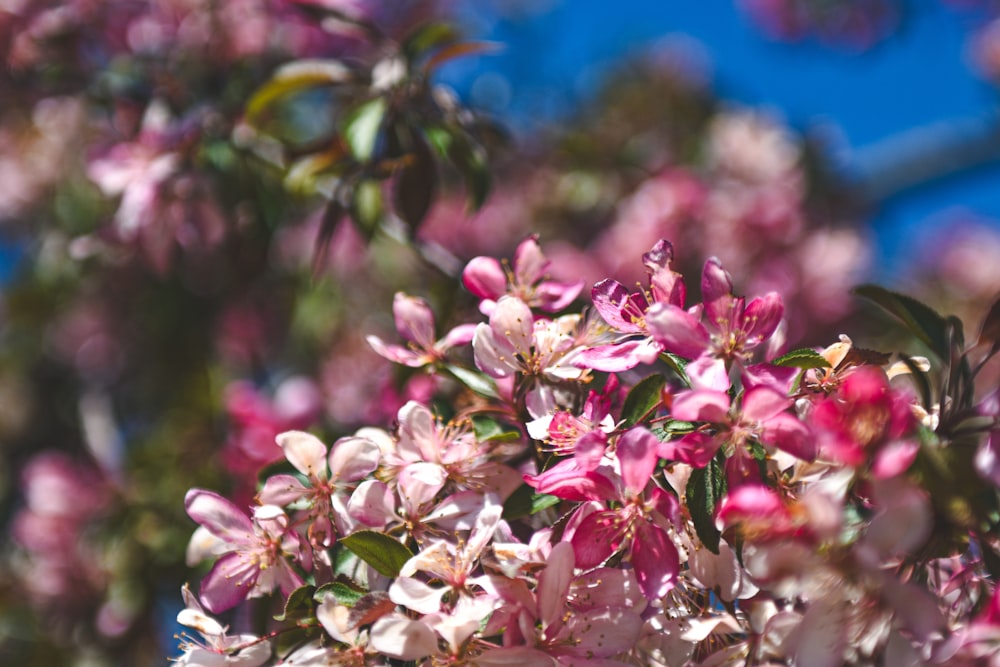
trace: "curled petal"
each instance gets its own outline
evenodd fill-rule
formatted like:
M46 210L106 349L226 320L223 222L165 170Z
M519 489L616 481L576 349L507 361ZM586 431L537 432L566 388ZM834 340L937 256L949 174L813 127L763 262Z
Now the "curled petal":
M545 257L538 242L538 235L533 234L521 242L515 251L513 259L513 265L516 282L521 285L531 285L541 280L548 266L549 262Z
M643 333L643 329L630 317L625 316L631 302L631 296L628 290L619 282L608 278L597 283L592 290L592 300L596 309L603 319L613 328L624 333Z
M546 281L540 284L535 291L536 305L547 312L557 312L569 306L577 297L586 283L582 280L574 283L566 283L551 281Z
M476 328L476 324L469 323L457 326L449 331L438 345L441 352L451 348L469 344L473 340Z
M276 438L276 442L283 450L286 458L299 472L314 480L327 480L327 446L316 437L308 433L297 431L289 431L279 434Z
M349 436L338 439L331 449L329 457L330 468L334 479L341 481L358 481L377 468L380 458L380 449L376 443L364 437Z
M744 312L744 331L746 335L746 347L754 347L774 333L784 314L784 308L781 296L775 292L771 292L762 297L755 298L747 306Z
M661 345L650 338L646 338L631 340L616 344L604 345L586 349L576 356L573 363L579 367L588 368L604 372L610 372L615 373L629 370L641 364L652 364L663 350Z
M249 517L238 509L232 502L213 492L196 488L188 491L185 498L185 507L188 514L194 521L202 526L212 534L228 543L239 544L248 544L253 542L253 527Z
M397 292L394 298L393 310L396 327L401 337L405 340L416 343L420 348L429 349L435 341L435 322L433 313L426 301L420 298L408 296L401 292Z
M537 476L525 475L524 480L538 492L556 496L568 500L582 501L587 500L607 500L619 497L614 485L607 477L596 471L589 471L579 468L573 460L568 460L558 464Z
M680 439L661 442L658 446L658 455L662 458L672 461L679 461L695 468L702 468L706 466L722 445L724 441L722 436L697 431L685 435Z
M386 343L376 336L368 335L366 340L375 353L384 358L392 362L411 367L420 367L426 365L432 361L428 354L424 353L418 353L398 345L390 344Z
M466 266L462 275L463 283L470 292L482 299L496 300L507 291L507 280L506 275L499 261L493 258L480 256L472 259Z
M408 576L399 576L389 588L389 595L392 602L424 614L436 613L440 610L442 595L450 589L446 588L433 588L418 580Z

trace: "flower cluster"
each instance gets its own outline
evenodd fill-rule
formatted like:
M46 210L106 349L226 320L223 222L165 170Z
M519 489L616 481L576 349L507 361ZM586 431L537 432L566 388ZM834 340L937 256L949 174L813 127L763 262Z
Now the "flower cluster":
M463 276L489 320L464 324L437 341L431 308L420 298L397 294L393 313L407 348L370 337L377 353L406 366L424 368L437 378L434 404L408 401L391 429L365 427L328 445L310 433L288 430L275 439L285 467L266 469L249 513L211 490L192 489L186 497L187 514L199 525L188 549L189 562L215 561L178 621L198 630L207 641L184 643L180 664L388 665L393 664L503 666L791 664L810 665L980 665L1000 661L1000 597L995 580L1000 565L996 387L976 387L977 374L1000 347L1000 308L993 308L975 345L966 347L961 325L910 298L869 285L856 291L898 316L942 363L933 374L928 359L903 355L894 365L888 355L857 347L846 335L825 349L784 350L782 297L773 292L749 300L736 294L730 275L715 257L704 263L698 303L690 304L683 276L672 268L674 247L661 240L641 258L649 282L634 293L610 278L593 287L593 310L562 312L577 300L579 285L548 281L536 236L520 245L511 269L486 257L472 260ZM277 611L272 624L248 624L233 636L210 616L254 603Z

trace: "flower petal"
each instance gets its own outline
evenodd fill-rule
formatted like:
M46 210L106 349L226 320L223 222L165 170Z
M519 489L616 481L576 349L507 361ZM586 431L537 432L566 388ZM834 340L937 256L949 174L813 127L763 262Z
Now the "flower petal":
M311 434L300 431L290 431L279 434L276 438L276 442L283 450L287 460L300 472L313 480L324 480L328 479L327 468L327 446L316 437Z

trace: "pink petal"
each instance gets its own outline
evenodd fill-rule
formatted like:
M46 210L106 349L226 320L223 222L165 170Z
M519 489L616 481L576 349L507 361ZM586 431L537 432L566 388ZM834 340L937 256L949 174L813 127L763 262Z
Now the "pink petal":
M775 416L765 423L762 436L764 444L770 445L790 454L803 461L813 461L816 456L816 443L807 426L791 414L784 413Z
M920 446L918 442L909 440L896 440L880 448L875 456L872 467L873 474L876 478L883 479L897 476L909 469L919 453Z
M643 329L630 319L624 319L623 313L630 301L629 291L619 282L608 278L597 283L592 290L592 300L596 309L601 316L612 328L625 333L642 333Z
M297 470L312 480L324 480L328 479L327 468L327 446L313 435L300 431L289 431L276 436L276 442L283 450L286 458Z
M793 367L783 367L765 363L744 366L742 375L744 387L748 390L760 386L767 386L785 395L789 394L795 379L801 369Z
M375 353L384 358L395 363L412 367L420 367L428 364L431 360L428 354L422 352L418 353L398 345L390 344L386 343L376 336L368 335L366 340Z
M427 462L418 462L409 465L399 474L398 481L401 496L406 499L406 505L416 510L424 504L431 501L444 486L447 481L447 471L439 464Z
M572 283L566 283L551 281L546 281L537 286L535 297L538 302L538 307L548 312L557 312L569 306L577 297L585 285L583 280Z
M340 481L357 481L377 469L381 453L377 444L368 438L351 436L338 439L330 450L329 463L333 479Z
M792 404L791 399L769 387L757 387L746 392L743 399L742 406L743 419L750 422L762 423L790 408Z
M574 574L575 560L573 545L565 542L561 542L553 546L545 570L538 575L538 584L536 592L538 617L544 627L554 626L561 618L566 610L566 597Z
M620 519L617 513L609 510L595 512L585 517L576 529L571 540L576 558L576 564L579 568L588 569L600 565L621 548L625 535L626 526Z
M534 326L534 317L528 305L518 298L510 296L504 296L498 300L496 308L490 317L490 327L497 339L508 341L512 349L523 354L527 353L533 344Z
M413 342L423 349L429 349L435 342L435 322L433 312L423 299L408 296L401 292L397 292L394 297L393 310L396 327L401 337L405 340Z
M723 269L719 260L715 257L711 257L706 262L703 268L701 283L702 300L705 307L705 312L710 321L717 324L729 317L733 303L733 286L732 279L729 273Z
M370 629L369 646L379 653L398 660L411 661L420 659L437 652L437 638L433 630L423 622L412 620L400 615L393 615L380 617Z
M347 505L349 515L368 527L383 527L390 521L396 518L395 511L395 496L390 488L383 482L376 480L368 480L361 483L352 494Z
M781 296L774 291L764 296L753 299L745 309L743 320L743 329L746 334L746 347L754 347L774 333L784 314L784 308Z
M470 292L483 299L497 299L507 292L507 277L499 261L493 258L480 256L472 259L466 266L462 274L463 283Z
M539 244L537 235L531 235L520 243L515 251L512 263L514 271L516 283L523 286L531 285L541 280L549 263L542 252Z
M389 589L389 596L394 603L424 614L430 614L440 611L441 605L441 599L444 593L449 592L449 588L433 588L418 580L408 576L400 576L392 584Z
M296 476L285 474L278 474L268 478L258 496L258 500L263 504L270 505L284 506L292 503L300 499L307 493L307 489Z
M640 494L650 480L658 462L657 449L660 441L649 430L643 427L635 427L628 431L619 438L615 451L621 467L621 475L627 491L633 496Z
M697 468L703 468L709 463L724 442L724 435L714 435L703 432L694 432L685 435L677 440L662 442L658 445L658 456L671 461L679 461Z
M212 534L228 543L244 545L254 543L253 527L249 517L228 500L213 492L196 488L188 491L185 498L185 507L189 516Z
M232 608L245 600L256 582L260 572L259 566L243 553L231 552L220 558L201 582L200 599L205 608L214 613L220 613Z
M612 373L622 372L633 368L641 364L650 364L656 361L663 348L649 337L640 339L632 340L617 344L599 346L587 349L578 355L574 361L576 366Z
M649 332L657 342L663 345L665 349L686 358L693 359L697 358L709 347L710 341L709 334L696 316L674 305L658 303L653 305L647 313L646 324Z
M660 599L674 587L680 567L679 555L674 545L665 531L660 527L650 523L643 522L639 524L632 544L631 559L640 587L647 599L651 601Z
M690 379L692 388L723 392L727 392L731 384L725 363L722 359L715 357L710 354L704 353L685 367L685 371Z
M493 378L505 378L517 372L520 367L516 358L516 353L509 341L501 337L499 339L487 323L480 323L476 328L473 342L474 358L477 368Z
M557 636L554 644L562 643L573 648L561 649L574 656L588 658L610 658L633 648L638 640L643 623L642 618L634 611L623 609L606 609L577 612ZM571 659L567 664L575 665L594 664L587 662L576 662ZM576 640L575 647L572 641L566 641L571 636Z
M714 423L728 423L728 413L730 406L730 400L728 394L722 391L704 390L695 390L678 393L674 398L671 408L671 416L675 419L693 422L702 421Z
M566 460L536 476L525 475L524 480L538 492L556 496L568 500L582 501L589 500L607 500L617 498L619 494L613 483L600 472L583 470L572 460Z
M476 328L476 324L469 323L457 326L449 331L443 339L443 344L438 344L438 349L443 352L451 348L466 345L472 342Z
M830 598L822 598L812 603L807 610L792 639L795 664L812 667L840 667L844 662L844 650L846 646L845 630L848 626L848 603L834 596Z

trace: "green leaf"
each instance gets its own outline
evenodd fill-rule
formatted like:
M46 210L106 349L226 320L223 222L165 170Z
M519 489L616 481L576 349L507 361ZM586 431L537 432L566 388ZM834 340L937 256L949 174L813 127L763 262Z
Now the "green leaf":
M391 537L375 531L367 530L361 530L341 539L340 543L380 573L389 577L397 577L400 569L413 555L407 547Z
M715 525L714 518L716 506L726 492L726 482L721 452L706 467L693 469L688 481L685 493L687 505L697 534L704 545L715 554L719 554L720 533Z
M381 186L378 181L370 179L360 182L354 190L351 205L351 216L359 230L365 238L371 240L377 230L382 219L383 210Z
M852 292L871 301L900 320L914 335L939 357L945 360L950 359L949 328L947 321L939 314L928 306L908 296L887 290L876 285L866 284L855 288Z
M511 495L504 504L502 517L509 521L535 514L543 510L556 505L560 502L559 498L551 495L538 493L530 486L522 483Z
M362 104L355 108L348 116L343 128L343 136L355 158L361 162L368 162L372 159L387 108L387 104L384 98L378 97Z
M665 442L674 438L679 435L693 432L698 427L695 423L671 419L654 425L649 429L661 442Z
M322 586L317 589L313 596L315 602L322 603L327 594L331 594L335 597L338 604L351 607L366 594L366 591L354 588L340 581L336 581Z
M678 376L683 383L690 388L691 381L686 372L687 360L679 356L672 353L664 353L659 356Z
M448 149L448 156L463 177L471 210L476 211L480 209L485 202L491 188L491 178L486 153L482 147L465 137L452 134Z
M294 590L289 596L285 603L283 613L274 617L275 620L280 622L288 620L307 618L313 615L314 606L313 603L313 596L316 591L316 586L304 585Z
M352 80L353 74L351 70L340 62L331 60L297 60L289 63L279 68L251 97L246 106L246 118L249 123L255 123L266 109L279 99L291 93L323 85L331 85L343 83Z
M791 351L773 360L772 364L785 367L792 367L803 369L828 368L830 364L822 355L814 350L807 348L803 348Z
M499 394L493 381L485 375L449 363L446 367L448 371L467 387L473 391L489 398L499 398Z
M498 442L517 441L521 439L521 433L515 430L506 429L501 423L489 417L478 416L472 418L473 425L476 438L479 442L490 441Z
M662 402L662 392L666 383L666 378L658 374L654 374L647 377L635 385L628 394L623 405L621 416L627 426L632 426L636 425L652 416L656 409Z

